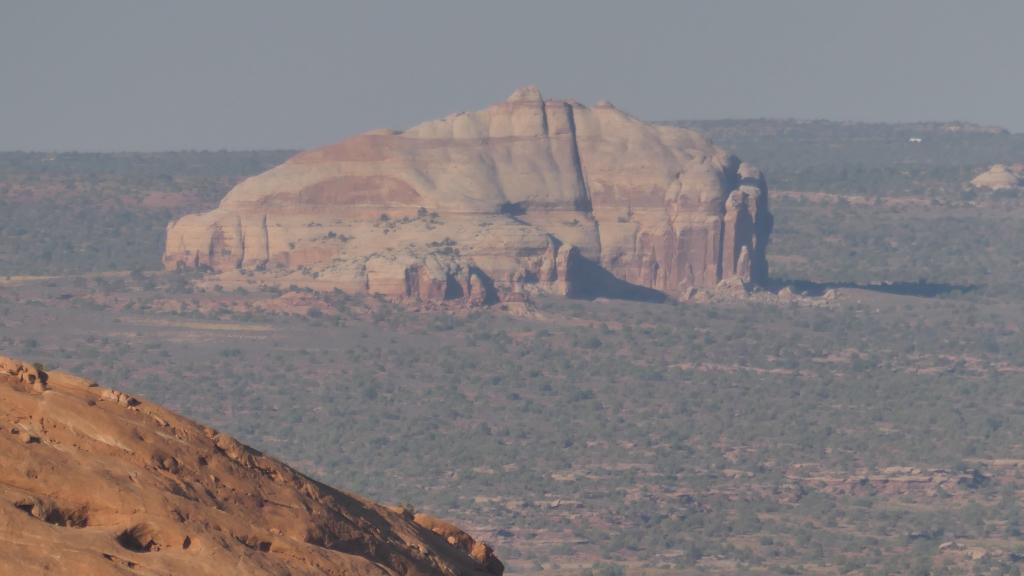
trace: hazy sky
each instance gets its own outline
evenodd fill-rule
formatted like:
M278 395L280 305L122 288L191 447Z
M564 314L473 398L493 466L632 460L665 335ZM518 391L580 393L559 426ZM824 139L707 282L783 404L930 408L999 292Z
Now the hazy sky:
M1024 1L869 0L627 1L369 1L364 2L133 0L0 0L0 150L138 150L307 147L332 142L352 133L380 127L401 128L451 112L478 108L502 99L519 85L537 83L546 97L573 98L587 104L603 98L644 119L783 117L885 121L964 120L1024 131Z

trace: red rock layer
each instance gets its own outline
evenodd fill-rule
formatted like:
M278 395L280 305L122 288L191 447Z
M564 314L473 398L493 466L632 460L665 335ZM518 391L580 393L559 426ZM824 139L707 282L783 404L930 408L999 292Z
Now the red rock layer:
M409 512L391 509L313 481L280 462L247 447L227 435L195 423L148 402L61 372L48 372L0 356L0 547L0 575L211 575L500 575L504 569L490 548L451 525L434 520L419 523Z

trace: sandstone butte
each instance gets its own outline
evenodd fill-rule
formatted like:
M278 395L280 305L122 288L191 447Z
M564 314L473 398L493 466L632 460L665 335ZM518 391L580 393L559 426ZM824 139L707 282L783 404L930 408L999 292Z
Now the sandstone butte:
M991 167L971 180L971 186L978 188L988 188L994 190L1001 190L1024 187L1024 164L1017 163L1009 166L1002 164L996 164Z
M46 372L28 364L0 356L0 564L1 575L238 575L500 575L504 568L487 546L450 524L422 514L386 507L319 483L217 431L195 423L151 403L62 372Z
M536 292L571 296L684 297L695 289L713 288L724 280L762 283L768 276L766 249L772 226L765 181L761 173L692 130L643 122L602 101L589 108L574 101L545 100L533 86L518 89L506 101L475 112L458 113L398 132L381 130L364 133L325 147L299 153L281 165L240 183L210 212L184 216L168 225L164 267L195 267L274 282L422 300L498 301Z

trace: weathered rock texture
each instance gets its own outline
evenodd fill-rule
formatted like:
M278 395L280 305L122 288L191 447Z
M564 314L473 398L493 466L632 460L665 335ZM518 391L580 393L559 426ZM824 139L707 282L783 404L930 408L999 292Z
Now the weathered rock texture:
M589 108L573 101L544 100L535 87L516 90L507 101L476 112L456 114L399 132L377 131L359 135L330 146L301 153L276 168L239 183L212 212L186 216L168 225L165 267L208 267L216 271L254 270L289 283L298 278L325 287L419 299L500 299L516 293L539 291L570 295L683 295L691 287L709 288L730 277L759 283L767 278L766 248L772 223L762 174L691 130L644 123L603 102Z
M304 574L327 575L500 575L504 569L489 548L450 524L435 519L385 507L319 483L215 430L196 424L155 405L61 372L47 372L0 356L0 574L5 575L237 575Z
M995 190L1009 189L1013 188L1024 187L1024 164L1014 164L1009 166L1001 164L995 164L991 168L975 177L971 182L971 185L977 188L987 188Z

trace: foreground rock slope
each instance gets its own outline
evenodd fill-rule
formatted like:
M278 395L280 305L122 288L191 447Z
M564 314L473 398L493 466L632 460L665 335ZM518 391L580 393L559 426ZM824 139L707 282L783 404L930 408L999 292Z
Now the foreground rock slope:
M221 575L239 574L394 575L500 575L504 569L489 548L450 524L421 514L385 507L319 483L217 431L192 422L158 406L61 372L46 372L16 360L0 358L0 575L68 574Z
M493 301L524 293L543 292L575 296L683 295L695 288L709 288L728 278L757 282L767 279L766 249L772 224L763 174L691 130L642 122L602 101L591 108L573 101L545 100L534 86L519 89L506 101L475 112L456 114L399 132L383 130L365 133L329 146L301 153L281 165L235 186L214 211L184 217L168 225L165 267L206 267L219 272L243 271L281 282L429 300L461 299Z

